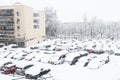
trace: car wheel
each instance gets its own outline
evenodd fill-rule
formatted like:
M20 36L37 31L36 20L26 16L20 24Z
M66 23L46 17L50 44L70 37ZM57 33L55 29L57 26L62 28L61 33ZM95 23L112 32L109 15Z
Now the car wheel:
M30 79L30 75L26 74L28 75L24 76L28 79Z

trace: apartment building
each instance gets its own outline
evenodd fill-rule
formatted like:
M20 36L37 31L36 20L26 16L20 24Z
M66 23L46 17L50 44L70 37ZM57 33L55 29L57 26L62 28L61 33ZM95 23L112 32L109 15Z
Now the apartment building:
M14 43L18 45L20 47L25 47L40 43L41 42L44 40L45 36L45 12L43 11L34 11L33 8L30 7L17 2L17 3L14 4L10 6L0 6L0 43L5 43L6 45Z

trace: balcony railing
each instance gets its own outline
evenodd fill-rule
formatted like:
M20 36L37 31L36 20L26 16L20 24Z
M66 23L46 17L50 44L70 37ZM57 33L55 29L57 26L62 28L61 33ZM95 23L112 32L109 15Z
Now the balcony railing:
M15 17L10 15L8 16L0 16L0 18L4 19L5 18L11 18Z
M0 23L0 25L5 25L3 26L9 25L13 26L14 23L10 22L12 23Z
M0 40L1 38L4 39L15 38L14 34L0 34Z
M0 29L0 32L14 32L14 29Z
M14 33L14 29L12 30L0 30L0 33Z
M14 16L14 14L0 14L0 16Z
M3 39L1 40L6 39L15 39L15 37L1 37L0 35L0 39Z

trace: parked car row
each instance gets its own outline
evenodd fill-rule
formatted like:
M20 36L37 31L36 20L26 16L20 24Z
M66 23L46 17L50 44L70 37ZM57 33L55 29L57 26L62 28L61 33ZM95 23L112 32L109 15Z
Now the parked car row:
M50 73L51 69L43 67L43 64L40 65L42 66L33 64L26 62L26 64L24 60L24 64L21 62L17 63L19 62L14 62L8 61L7 63L6 60L3 64L3 65L0 66L0 73L10 75L8 74L13 74L14 77L16 75L23 76L27 79L37 79L42 77L47 78L43 76L46 75L50 74L49 75L49 78L51 78L51 74Z
M17 48L14 44L9 46L4 49L6 47L0 48L3 49L0 53L0 58L9 58L14 60L18 60L23 61L21 60L30 61L46 63L49 63L54 65L63 64L65 62L69 63L70 65L74 65L80 60L81 60L82 57L88 57L88 55L92 54L101 55L106 53L110 55L113 54L116 56L119 56L120 52L118 51L120 51L119 46L116 42L105 41L101 42L103 41L87 41L71 40L65 40L58 39L54 40L49 40L37 45L32 46L27 48L21 49ZM114 47L111 46L114 44ZM115 50L112 49L114 48Z

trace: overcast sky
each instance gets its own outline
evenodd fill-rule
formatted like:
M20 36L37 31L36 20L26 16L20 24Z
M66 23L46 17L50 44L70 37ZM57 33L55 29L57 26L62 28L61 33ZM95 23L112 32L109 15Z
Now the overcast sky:
M45 7L51 7L55 9L57 11L58 19L63 22L79 22L83 20L83 16L86 15L87 15L88 19L93 18L91 17L96 17L105 21L120 21L120 0L0 0L0 5L11 5L15 3L16 2L20 2L24 4L32 7L37 10L42 9Z

